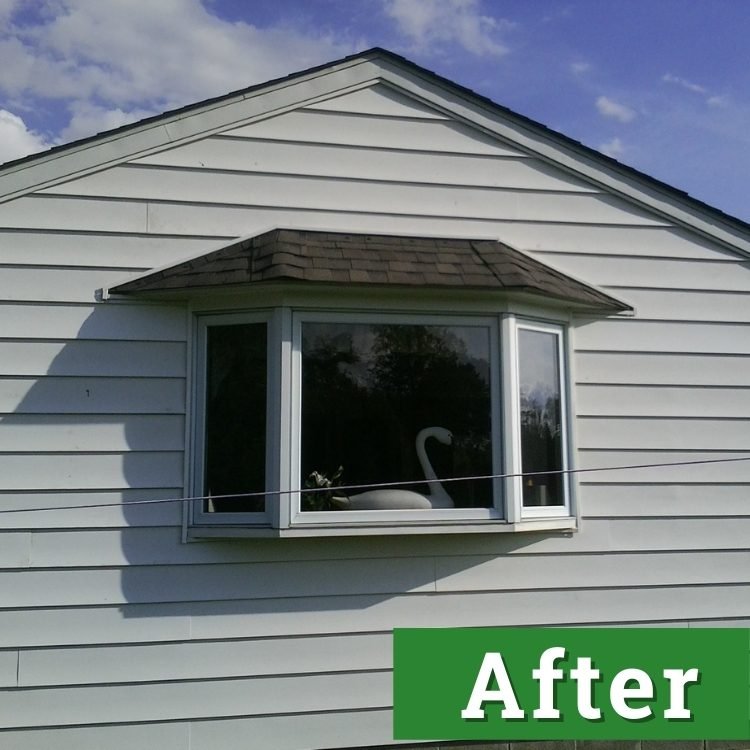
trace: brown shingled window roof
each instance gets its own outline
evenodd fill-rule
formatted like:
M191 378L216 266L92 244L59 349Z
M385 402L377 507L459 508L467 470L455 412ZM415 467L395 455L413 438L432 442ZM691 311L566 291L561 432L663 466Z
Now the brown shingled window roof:
M232 242L224 247L201 256L111 287L109 293L128 294L175 291L280 282L297 282L381 286L399 285L459 289L478 289L528 293L609 311L631 310L628 305L564 274L498 241L488 240L451 239L276 229L254 237Z

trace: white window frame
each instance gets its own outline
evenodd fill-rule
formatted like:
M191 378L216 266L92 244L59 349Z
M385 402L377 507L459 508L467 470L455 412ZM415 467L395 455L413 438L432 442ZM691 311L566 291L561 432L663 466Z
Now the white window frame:
M306 322L362 323L369 324L460 325L485 329L489 331L490 353L490 376L492 463L492 475L502 474L502 451L499 368L500 364L499 329L498 320L495 316L380 313L363 313L297 311L293 312L293 340L291 426L292 443L288 487L292 490L302 487L301 458L302 325ZM503 494L500 482L497 478L493 482L494 505L490 508L457 509L407 510L390 511L386 510L356 511L304 512L300 510L300 491L290 494L290 525L311 526L345 523L368 525L387 523L408 523L472 521L504 521Z
M504 310L487 313L478 309L464 312L407 311L337 310L321 307L295 307L285 301L279 306L247 310L196 310L191 439L193 459L189 461L192 497L202 496L204 462L207 332L209 326L264 322L267 326L266 480L266 505L263 513L213 513L203 510L202 499L189 503L186 538L253 536L317 536L335 534L475 532L555 529L570 530L577 527L573 498L573 484L566 473L563 483L565 502L562 506L524 507L521 476L493 479L494 507L434 510L301 512L300 499L304 478L300 476L301 394L301 331L303 322L389 323L480 326L490 330L491 424L493 474L520 475L521 468L518 330L529 329L557 335L561 401L563 469L569 471L571 447L569 404L568 329L563 317L533 318L524 306L523 314Z
M260 323L266 323L266 351L267 371L266 394L266 439L265 474L266 486L257 490L269 492L273 485L274 457L275 451L271 449L274 436L273 424L275 420L273 406L276 389L273 374L277 368L275 360L273 343L275 328L272 312L263 310L248 312L222 313L198 316L196 327L195 366L193 381L196 385L194 396L194 437L192 443L195 457L192 463L192 497L200 498L192 504L192 523L196 525L221 523L229 525L240 524L266 526L271 518L273 499L266 498L265 511L233 513L229 512L215 513L204 510L205 500L203 496L206 454L205 450L207 367L208 330L212 327Z
M512 520L544 519L571 515L571 491L569 471L570 467L570 458L568 390L569 386L567 360L566 329L561 325L521 318L511 315L506 317L506 355L507 389L505 395L508 412L506 416L506 427L511 438L508 442L508 460L506 473L512 475L507 479L506 490L507 496L513 499ZM562 505L540 506L526 506L523 502L522 450L521 445L520 368L518 337L521 330L541 332L554 335L557 340L558 371L560 398L561 437L562 483L564 501Z

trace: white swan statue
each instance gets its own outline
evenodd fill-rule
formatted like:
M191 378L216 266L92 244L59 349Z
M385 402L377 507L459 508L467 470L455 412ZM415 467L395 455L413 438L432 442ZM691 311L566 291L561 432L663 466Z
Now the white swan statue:
M332 497L332 502L340 508L346 510L386 510L454 508L454 503L439 481L426 454L425 441L432 436L445 445L452 444L452 433L443 427L429 427L419 431L415 442L417 455L429 487L429 494L425 495L414 491L395 488L386 488L367 491L347 497L339 496Z

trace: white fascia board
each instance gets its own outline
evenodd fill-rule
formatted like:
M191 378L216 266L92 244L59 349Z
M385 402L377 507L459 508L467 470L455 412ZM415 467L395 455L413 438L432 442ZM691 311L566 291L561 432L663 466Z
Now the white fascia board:
M423 102L503 140L507 143L570 173L593 183L607 192L612 193L643 209L662 215L677 224L697 232L741 255L750 257L750 235L718 217L707 216L700 208L680 199L667 189L661 189L647 180L625 173L578 148L561 143L551 132L549 136L532 125L516 120L511 113L499 114L491 104L486 104L468 92L464 94L440 83L433 78L410 70L406 71L393 60L379 60L380 74L383 80Z
M328 68L225 98L202 107L162 117L124 131L102 136L57 152L41 153L37 159L9 166L5 171L0 165L0 203L143 156L225 130L245 125L310 103L372 84L378 77L380 66L364 58L359 58Z

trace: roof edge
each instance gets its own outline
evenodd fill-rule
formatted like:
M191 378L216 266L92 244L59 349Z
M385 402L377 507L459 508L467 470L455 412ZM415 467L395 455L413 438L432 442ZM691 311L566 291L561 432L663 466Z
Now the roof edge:
M0 202L16 198L43 187L110 166L140 154L197 137L202 133L233 126L232 122L207 127L200 131L184 132L177 126L171 134L169 127L193 115L244 102L251 98L288 87L303 81L370 62L382 61L381 79L398 86L430 105L441 106L446 111L561 168L592 182L630 202L667 217L678 225L701 234L742 256L750 257L750 224L694 197L683 191L618 161L536 121L515 112L472 90L381 47L373 47L339 59L179 108L0 165L0 183L30 168L36 169L55 164L57 159L98 147L103 153L80 169L19 184L0 196ZM404 72L443 94L449 93L460 100L459 107L436 103L423 91L404 89ZM136 141L132 149L105 148L131 136ZM302 99L288 102L287 107L300 106ZM511 128L497 122L498 117L511 124ZM159 138L147 137L157 130L161 131ZM366 75L360 78L360 86L368 79Z

